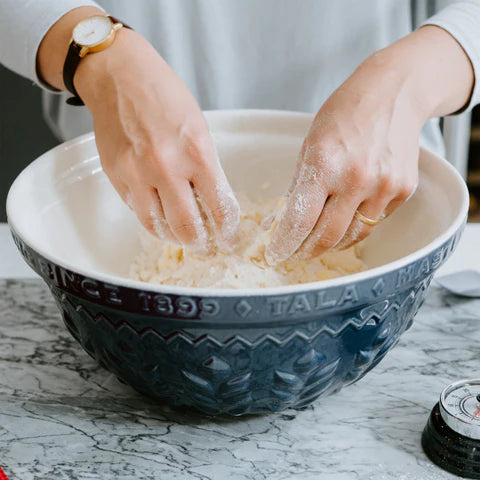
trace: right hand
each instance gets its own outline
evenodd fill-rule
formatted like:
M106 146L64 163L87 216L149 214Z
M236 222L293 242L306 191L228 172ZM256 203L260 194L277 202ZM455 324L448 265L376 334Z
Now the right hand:
M229 251L235 242L239 225L239 207L221 166L203 114L193 96L181 80L146 40L133 30L121 29L111 47L101 52L85 56L75 75L75 88L93 116L97 146L104 171L121 197L134 211L145 228L162 239L175 241L200 254L207 254L210 249L207 227L212 229L219 248ZM204 214L203 218L196 198L200 200Z

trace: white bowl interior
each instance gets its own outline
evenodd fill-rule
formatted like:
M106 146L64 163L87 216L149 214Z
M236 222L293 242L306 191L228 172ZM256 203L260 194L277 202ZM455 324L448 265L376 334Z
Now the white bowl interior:
M132 261L140 247L138 237L141 227L134 214L122 203L101 168L92 133L66 143L46 153L26 168L12 186L7 203L8 220L21 238L45 256L64 266L72 266L79 271L125 277ZM292 176L297 155L312 118L309 114L263 111L221 111L205 113L224 168L235 191L241 191L253 197L279 195L284 192ZM390 217L379 225L365 243L363 257L369 267L377 267L414 253L442 235L465 215L468 199L464 183L447 162L423 149L420 155L420 183L414 196ZM261 187L267 182L272 186L265 192Z

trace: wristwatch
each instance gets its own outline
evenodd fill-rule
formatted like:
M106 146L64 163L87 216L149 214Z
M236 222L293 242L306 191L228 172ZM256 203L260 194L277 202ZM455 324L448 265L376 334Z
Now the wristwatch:
M63 79L65 86L74 96L67 99L68 104L80 106L84 104L77 92L74 86L74 76L81 59L90 53L99 52L107 48L113 43L117 32L121 27L131 28L110 15L96 15L84 19L77 24L74 28L63 68Z

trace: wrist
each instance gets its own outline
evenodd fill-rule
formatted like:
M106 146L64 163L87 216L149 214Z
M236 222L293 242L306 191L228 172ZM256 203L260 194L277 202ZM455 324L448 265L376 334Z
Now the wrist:
M436 26L427 25L391 45L373 56L379 56L387 69L397 76L400 83L399 98L409 103L422 125L428 118L451 114L463 108L468 102L473 88L474 78L473 68L468 57L458 42L446 31Z
M435 91L435 85L431 84L429 80L430 74L422 63L421 55L415 54L415 47L404 39L391 45L373 55L366 61L376 64L378 69L382 72L377 81L391 91L391 95L401 104L408 106L420 128L428 118L432 117L438 106L439 92Z
M377 113L382 109L391 112L400 108L407 114L411 123L420 129L428 117L428 108L418 92L412 69L404 62L400 61L397 54L388 47L375 53L364 61L355 72L355 87L362 96L370 96Z
M142 55L142 51L145 47L145 44L149 45L143 37L134 31L126 28L122 28L116 32L116 36L112 44L104 50L99 52L88 54L81 61L74 75L74 84L77 91L87 107L91 110L97 105L108 101L108 96L109 92L115 92L120 78L126 73L134 67L133 63L135 58Z
M66 90L63 80L63 67L72 35L73 29L78 22L90 16L99 15L104 15L103 11L94 7L80 7L69 11L56 22L45 35L40 44L37 54L37 68L38 76L46 83L59 90Z

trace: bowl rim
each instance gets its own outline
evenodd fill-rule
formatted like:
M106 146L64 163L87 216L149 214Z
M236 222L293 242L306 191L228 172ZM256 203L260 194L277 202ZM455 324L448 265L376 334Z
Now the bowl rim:
M467 217L469 205L469 196L467 187L463 179L456 169L446 160L420 145L420 151L427 151L455 177L460 186L462 193L461 206L459 212L454 220L445 232L420 249L404 257L374 268L340 277L301 284L288 285L260 288L251 287L240 289L222 288L173 286L140 281L76 266L68 261L64 261L40 247L35 246L34 238L29 237L27 229L19 228L15 218L11 215L14 196L25 172L34 169L39 163L48 161L48 155L57 150L62 150L91 141L94 137L94 132L88 132L58 145L42 154L21 171L12 184L9 190L6 203L7 219L10 229L29 247L50 262L71 271L92 279L117 286L156 293L183 296L208 297L221 297L228 298L254 296L261 297L302 293L321 290L369 280L385 275L416 262L448 242L463 225ZM228 117L245 115L260 117L303 117L313 119L312 113L277 110L240 109L227 109L225 110L210 110L204 111L207 118L224 116Z

